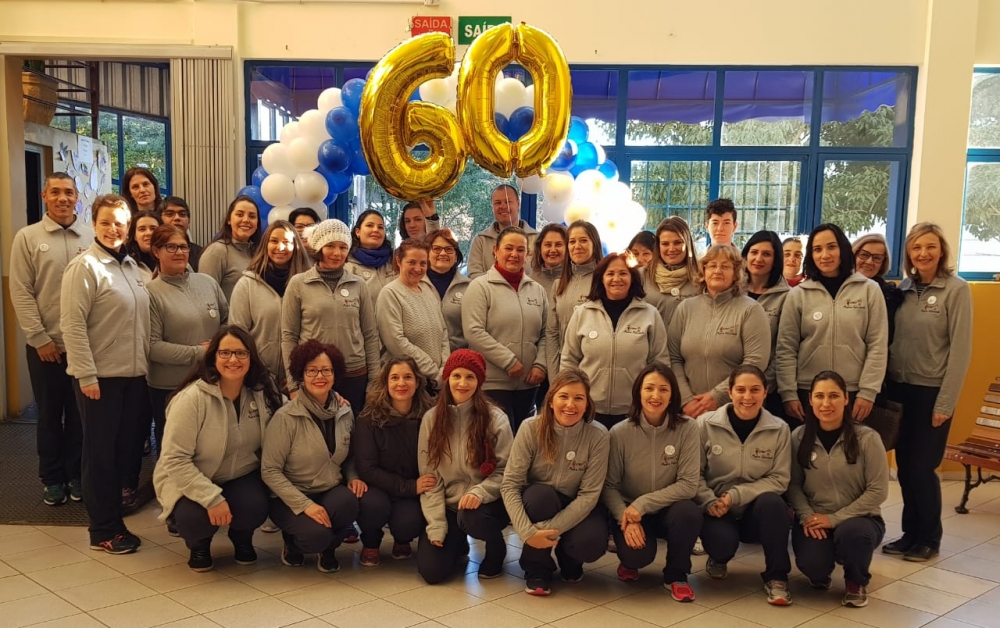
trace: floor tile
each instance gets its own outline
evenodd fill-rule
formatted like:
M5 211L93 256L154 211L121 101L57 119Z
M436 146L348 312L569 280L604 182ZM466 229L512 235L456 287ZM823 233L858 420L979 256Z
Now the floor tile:
M233 576L235 579L251 586L269 595L276 595L287 592L299 590L309 586L335 580L331 575L322 573L308 564L300 568L294 568L283 566L260 570L242 575Z
M40 595L14 600L0 604L0 619L5 627L14 628L79 614L80 610L52 593L45 593Z
M997 582L977 578L935 567L930 567L910 575L902 580L908 582L968 598L978 597L997 587Z
M35 624L31 624L31 628L104 628L104 624L98 621L89 615L83 614L76 614Z
M570 595L555 587L551 596L543 597L531 596L523 592L495 601L499 605L544 622L553 623L564 618L584 612L595 607L594 603Z
M293 624L289 624L286 628L330 628L331 624L319 618L314 617L301 622L297 622Z
M111 628L147 628L164 624L196 615L194 611L162 595L157 595L130 602L92 611L91 615Z
M761 624L755 623L743 618L736 617L713 610L709 610L700 615L672 625L672 628L703 628L707 627L716 628L760 628Z
M497 600L519 592L523 592L525 585L524 580L505 573L500 577L493 579L480 579L476 573L471 573L463 577L450 580L444 585L454 589L466 592L481 599L489 601ZM590 578L578 583L577 587L589 582ZM353 580L348 580L344 582L355 586Z
M218 624L203 616L198 615L164 624L157 628L219 628Z
M935 620L925 625L923 628L971 628L973 624L969 624L955 620L942 617Z
M575 615L558 620L552 624L559 628L606 628L610 627L619 628L647 628L655 625L627 615L602 607L595 607Z
M370 602L376 600L374 596L339 581L330 581L281 594L275 597L314 616L324 615L343 609Z
M102 552L93 552L94 559L101 562L125 575L129 575L186 562L186 558L161 547L143 547L133 554L123 555L112 555Z
M879 553L874 553L870 571L890 578L896 580L904 578L922 569L926 568L925 564L906 561L898 556L892 556ZM838 568L833 575L835 582L842 577L842 573Z
M995 628L1000 625L1000 614L996 605L977 600L973 600L950 612L944 617L984 628Z
M98 561L91 560L60 567L32 572L29 577L52 592L79 586L83 583L95 583L121 577L120 573Z
M788 588L792 595L793 605L810 608L825 613L840 607L843 594L843 590L820 590L813 588L804 576L789 579ZM760 594L763 598L764 594L762 590ZM759 595L755 590L754 595Z
M1000 587L997 587L986 593L978 597L977 599L994 604L1000 606Z
M14 569L25 574L37 571L83 562L90 561L92 557L64 544L60 544L51 547L14 554L5 557L4 562Z
M207 613L208 618L226 628L276 628L304 621L310 618L308 614L275 598L265 598L233 607Z
M193 572L186 564L182 563L148 571L141 572L131 576L132 579L150 588L159 593L167 593L178 590L201 585L229 578L216 570L200 573Z
M415 561L399 561L407 563L399 568L393 563L398 561L392 561L375 568L371 568L343 577L342 582L376 597L383 598L426 585L423 579L417 574Z
M34 581L23 575L15 575L0 579L0 603L31 597L47 593L47 590Z
M18 571L12 568L1 561L0 562L0 578L16 575L20 573Z
M1000 515L991 513L979 512L970 512L969 514L952 517L943 520L944 532L951 535L974 540L985 541L993 538L1000 527Z
M94 610L137 600L155 595L155 591L127 577L120 577L114 579L88 584L59 591L58 595L80 609L89 612Z
M830 612L831 615L878 628L917 628L935 619L935 615L875 598L870 597L868 606L861 609L842 607Z
M803 605L794 604L790 606L782 607L769 605L762 590L759 594L752 594L714 609L720 612L737 617L750 618L755 622L776 628L786 628L795 626L815 618L823 613Z
M818 617L805 623L800 625L799 628L866 628L865 624L841 617L835 616L830 614L826 614Z
M8 536L22 534L34 530L34 527L25 525L9 525L5 524L0 526L0 538Z
M691 618L704 613L707 609L696 604L684 603L679 603L672 599L669 593L660 586L603 605L603 607L658 626L668 626Z
M978 558L964 554L960 554L949 558L937 564L936 567L942 569L959 573L978 578L1000 583L1000 565L993 561Z
M42 532L32 529L18 533L0 537L0 558L6 559L9 556L26 552L62 545L58 540Z
M166 594L167 597L199 613L204 614L223 608L244 604L265 597L264 593L250 586L232 579L224 579L174 591Z
M570 584L561 584L560 591L567 594L598 605L603 605L651 589L662 590L662 575L658 570L656 576L651 577L643 573L638 581L628 583L620 581L617 577L609 578L603 576L589 575L579 582ZM523 580L521 584L523 589Z
M438 618L439 622L453 628L464 628L468 626L475 626L479 628L533 628L542 624L540 620L532 618L494 603L486 603Z
M370 628L376 624L381 628L406 628L425 622L426 618L413 612L382 600L373 600L373 601L340 610L321 617L325 621L340 628Z
M898 581L869 594L874 598L895 603L900 605L938 615L943 615L967 602L970 598L938 590L934 588L905 581Z
M963 552L966 555L970 555L978 558L990 560L996 562L1000 562L1000 545L995 545L987 543L983 543L967 550ZM10 564L11 564L9 559L4 560Z
M69 544L89 541L89 533L86 527L80 526L35 526L36 530L43 532L48 535L65 544Z
M484 603L484 600L464 592L447 587L433 586L426 586L387 597L386 601L426 617L433 619Z

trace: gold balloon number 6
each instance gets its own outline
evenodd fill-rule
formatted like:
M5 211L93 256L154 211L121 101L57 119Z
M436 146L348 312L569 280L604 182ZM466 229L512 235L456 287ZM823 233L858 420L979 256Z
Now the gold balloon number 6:
M454 69L454 44L449 34L429 33L406 40L380 59L365 84L359 119L362 146L373 177L393 196L406 200L440 197L457 184L464 172L467 156L494 175L527 177L538 173L558 156L568 135L572 90L568 63L553 38L543 31L525 24L503 24L487 30L469 46L458 73L457 117L442 106L407 99L421 83L434 78L448 78ZM495 125L494 81L502 68L514 61L521 63L533 77L535 87L534 104L535 119L530 130L515 143L506 138ZM421 161L412 156L409 148L421 144L429 146L431 156Z

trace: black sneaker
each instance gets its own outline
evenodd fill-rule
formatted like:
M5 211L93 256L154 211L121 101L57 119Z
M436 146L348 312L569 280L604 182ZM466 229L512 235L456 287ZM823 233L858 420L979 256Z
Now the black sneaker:
M304 565L305 561L304 555L301 551L294 547L286 544L282 552L281 561L284 565L292 567L300 567Z
M323 573L334 573L340 570L340 566L333 549L327 549L320 553L317 558L317 569Z
M903 555L904 560L912 562L925 562L939 555L939 550L937 549L921 543L914 546Z
M503 566L506 555L506 545L501 542L493 544L488 544L484 558L479 567L478 572L478 577L485 579L493 579L499 577L503 572Z
M82 481L79 479L71 479L67 486L69 493L69 497L72 501L79 502L82 500Z
M550 579L531 577L526 579L526 583L525 592L530 595L539 596L547 596L551 594Z
M214 566L210 549L195 549L190 551L190 555L188 563L189 568L195 572L207 572L212 570Z
M43 492L43 501L46 505L53 506L64 504L68 499L65 487L61 484L52 485L46 486Z
M914 540L904 536L892 542L884 544L882 547L882 553L889 555L903 555L912 549L916 544Z
M119 534L108 540L95 543L92 541L89 548L96 551L103 551L110 554L116 555L133 553L140 547L134 541L123 534Z
M242 544L234 544L234 557L236 564L244 566L256 564L258 556L252 544Z
M140 537L132 533L126 529L123 534L124 537L134 543L137 548L142 545L142 541Z
M166 529L168 534L173 537L180 537L179 531L175 517L171 514L166 521Z
M584 576L584 570L582 564L578 566L560 566L560 575L563 581L571 583L575 583L581 581Z

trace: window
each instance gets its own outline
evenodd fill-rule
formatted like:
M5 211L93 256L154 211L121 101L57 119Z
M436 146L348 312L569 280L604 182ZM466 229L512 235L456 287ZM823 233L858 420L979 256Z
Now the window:
M716 83L716 72L680 72L634 71L629 73L628 92L626 145L664 146L675 145L708 145L712 144Z
M709 188L710 164L705 161L633 161L631 165L631 180L632 198L643 205L647 210L646 228L654 231L661 221L670 216L679 216L685 219L694 230L703 222L704 210L709 200Z
M898 147L906 145L909 128L907 124L907 113L909 109L910 75L902 72L875 72L861 71L839 72L829 71L824 74L821 132L821 146L862 147Z
M798 161L722 161L719 196L731 198L738 209L738 230L734 237L734 243L741 248L750 235L757 231L765 229L775 231L784 236L796 233L798 229L802 164ZM703 225L699 224L698 229L704 231Z
M976 69L973 77L962 235L958 264L959 272L974 279L990 279L993 273L1000 272L1000 69Z
M722 144L748 146L802 146L809 145L814 73L803 71L726 71L725 79L722 131Z

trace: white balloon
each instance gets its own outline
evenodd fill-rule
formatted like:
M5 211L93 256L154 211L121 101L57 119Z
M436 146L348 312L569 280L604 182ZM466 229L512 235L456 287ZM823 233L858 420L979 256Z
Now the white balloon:
M606 187L603 194L607 202L613 206L627 203L632 201L632 193L629 185L620 181L615 181Z
M533 175L526 178L517 177L517 185L523 193L530 194L537 194L542 191L544 184L543 179L538 175Z
M325 115L327 113L332 109L343 105L341 93L341 88L332 87L323 91L319 97L317 107L319 111Z
M550 172L544 179L544 191L546 200L555 204L564 205L573 199L573 185L574 181L572 176L566 173L558 172Z
M602 241L607 244L609 251L624 251L632 237L645 226L646 216L646 209L639 203L631 200L626 203L614 206L606 206L593 220L601 235Z
M498 82L495 89L495 108L496 112L508 117L517 109L521 107L525 103L526 90L525 86L517 78L505 78Z
M291 165L297 173L303 173L313 171L319 164L317 147L309 138L299 137L292 141L288 149L288 157Z
M295 195L298 200L303 204L310 205L321 201L327 196L328 190L328 184L325 178L317 172L309 171L297 175L294 181Z
M261 195L266 202L275 207L290 204L295 197L295 188L291 178L288 175L280 173L272 173L265 178L261 185Z
M535 84L526 87L525 95L525 99L522 106L525 106L534 108L535 104L534 102L535 96Z
M321 221L327 219L328 215L328 206L320 200L320 201L307 205L307 206L315 211L319 217Z
M599 204L603 202L606 190L611 187L611 182L597 170L588 170L580 173L576 178L574 182L574 197L585 201L591 204Z
M300 137L309 138L316 140L322 139L324 141L330 137L326 129L326 115L315 109L311 109L302 114L299 119L299 123Z
M594 144L598 160L597 163L598 165L603 164L606 160L606 153L602 146L598 144Z
M578 199L574 199L567 207L564 214L564 220L567 225L577 220L590 221L593 215L593 211L590 205ZM603 231L601 234L603 240Z
M548 222L562 223L565 213L566 205L553 203L547 200L546 200L539 210L545 220Z
M288 146L280 143L276 143L268 146L264 151L261 158L264 169L270 174L283 174L287 175L295 173L290 163L288 153Z
M275 207L268 213L267 220L268 224L272 224L277 221L282 220L287 221L292 210L294 209L289 205L283 205L279 207Z
M446 109L453 114L457 116L457 101L455 98L451 98L442 106Z
M285 144L291 144L292 141L300 136L301 131L300 130L298 121L291 121L283 126L280 132L280 141Z
M454 97L454 93L449 92L449 84L447 80L443 79L432 79L420 85L419 89L419 93L421 100L435 104L441 105L445 105L449 99Z

